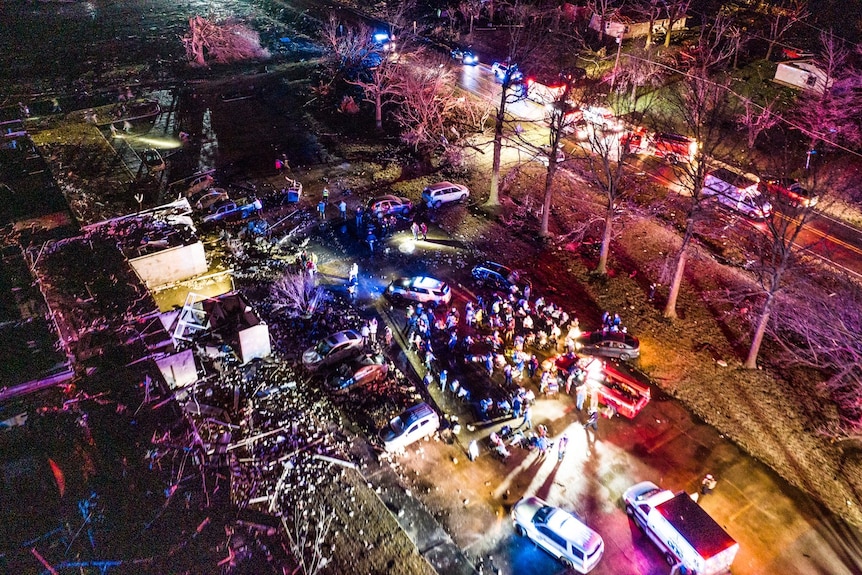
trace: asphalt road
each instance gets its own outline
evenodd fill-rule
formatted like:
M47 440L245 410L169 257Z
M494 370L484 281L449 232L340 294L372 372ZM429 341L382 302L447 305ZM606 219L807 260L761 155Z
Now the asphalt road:
M862 280L862 231L833 216L821 211L815 211L814 216L806 223L796 243L797 247L847 274ZM535 154L537 150L548 142L548 128L544 120L544 107L530 100L518 100L507 106L508 113L519 120L524 131L519 138L520 142L509 141L509 145L515 145ZM486 101L493 107L499 106L501 85L495 79L488 64L484 63L477 66L462 66L457 64L453 66L459 86ZM643 171L656 181L681 194L687 194L670 164L643 157L630 160L637 171ZM564 146L569 151L576 143L569 140Z

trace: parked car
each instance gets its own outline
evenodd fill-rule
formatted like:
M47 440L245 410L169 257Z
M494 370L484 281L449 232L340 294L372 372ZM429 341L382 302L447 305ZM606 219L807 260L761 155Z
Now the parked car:
M626 333L607 331L583 332L576 342L576 347L579 352L588 355L605 357L618 359L624 361L638 357L640 352L638 339Z
M413 206L412 201L406 198L389 195L385 195L373 199L368 202L367 208L367 212L377 215L379 214L386 215L394 214L406 217L412 210Z
M470 194L469 189L465 186L447 181L443 181L431 185L425 188L422 193L422 200L428 207L437 208L446 203L457 201L461 202L465 201Z
M452 49L450 53L451 58L460 62L465 65L471 65L476 66L479 62L478 57L469 49L462 49L457 47Z
M510 292L522 292L525 287L531 285L529 281L521 277L520 272L511 269L501 264L490 261L486 261L474 267L471 273L473 277L477 282L489 284L498 289Z
M262 202L258 199L250 199L246 200L222 200L211 205L210 212L201 220L205 223L214 223L224 221L231 221L245 219L263 208Z
M163 158L158 150L153 148L148 148L143 151L142 156L142 161L150 172L158 172L164 170L166 166Z
M393 419L378 434L384 445L384 449L388 452L398 451L415 442L436 432L440 426L440 417L428 404L423 402L409 408Z
M525 79L517 64L508 64L504 62L494 62L492 66L491 70L497 80L502 83L506 80L507 73L509 76L509 84L515 84L520 83Z
M583 119L588 122L602 128L603 131L619 131L624 128L624 124L610 109L596 106L587 106L582 109Z
M544 500L534 496L521 499L513 506L511 514L515 529L521 536L526 536L553 556L557 558L567 567L584 574L596 567L603 555L604 545L602 537L596 532L570 513L557 507L548 505Z
M199 210L208 210L216 203L229 200L228 192L221 188L211 188L199 191L191 195L188 200L192 208Z
M720 205L737 212L747 217L758 220L768 218L772 212L772 206L759 191L759 182L751 179L743 175L724 168L719 168L706 174L701 194L705 197L713 196Z
M395 280L387 287L386 294L390 300L409 300L424 303L447 304L451 299L451 291L448 284L434 278L423 276L403 277Z
M780 178L769 176L764 176L760 182L759 190L763 193L774 198L778 201L795 206L812 207L818 203L818 199L817 195L804 188L797 180L790 178Z
M331 335L322 339L314 346L303 353L302 360L303 366L312 371L350 359L354 358L360 355L364 347L361 335L353 330L345 330Z
M331 391L338 393L347 391L352 388L384 380L390 368L381 354L372 355L368 354L352 364L343 364L334 375L327 380L326 387Z

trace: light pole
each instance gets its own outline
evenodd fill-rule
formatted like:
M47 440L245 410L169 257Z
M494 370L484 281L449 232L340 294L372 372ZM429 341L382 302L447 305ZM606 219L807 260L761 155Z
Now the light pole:
M619 65L622 41L622 33L620 32L616 37L616 41L618 45L618 48L616 56L615 63L611 80L611 84L610 88L613 92L616 77Z

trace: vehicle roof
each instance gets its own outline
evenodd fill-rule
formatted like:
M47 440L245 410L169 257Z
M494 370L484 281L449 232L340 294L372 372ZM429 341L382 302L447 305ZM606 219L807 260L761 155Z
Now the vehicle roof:
M387 201L385 200L391 201L393 200L404 203L405 199L397 196L391 195L383 195L372 199L369 202L369 204L373 204L382 201Z
M746 188L757 184L757 182L752 180L745 176L729 170L725 168L718 168L711 171L706 175L712 176L739 188Z
M335 345L350 340L354 340L361 339L360 334L353 330L343 330L345 331L338 332L331 335L324 339L331 345Z
M511 268L499 263L491 261L485 261L477 267L483 267L497 271L512 272Z
M223 195L227 196L227 193L224 189L215 187L211 187L196 192L190 196L189 200L195 201L211 195Z
M570 513L558 508L553 508L547 519L546 524L557 533L566 539L576 544L590 553L600 544L601 538L595 531L587 526Z
M637 338L626 333L621 332L601 331L595 331L584 333L583 336L588 337L590 343L599 343L605 341L613 341L622 342L635 347L639 346L639 342Z
M220 208L224 206L230 205L236 203L232 200L226 198L215 203L211 206L211 210L215 211Z
M427 190L434 190L444 188L454 187L459 186L449 181L442 181L430 185L425 188Z
M414 277L400 277L392 282L403 287L417 287L425 289L439 289L446 285L443 281L427 276L416 276Z
M655 509L666 519L675 526L678 531L703 558L708 559L733 546L736 542L722 527L685 492L681 492L671 499L656 506Z
M400 416L404 423L405 427L414 422L422 418L436 413L427 403L423 402L406 409Z

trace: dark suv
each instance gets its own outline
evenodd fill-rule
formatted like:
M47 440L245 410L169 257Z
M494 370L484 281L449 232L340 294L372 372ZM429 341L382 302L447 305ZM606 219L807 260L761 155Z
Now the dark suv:
M481 283L486 283L498 289L509 291L521 292L526 287L531 285L529 281L521 277L520 273L496 262L488 261L474 267L472 271L472 275L474 279Z

